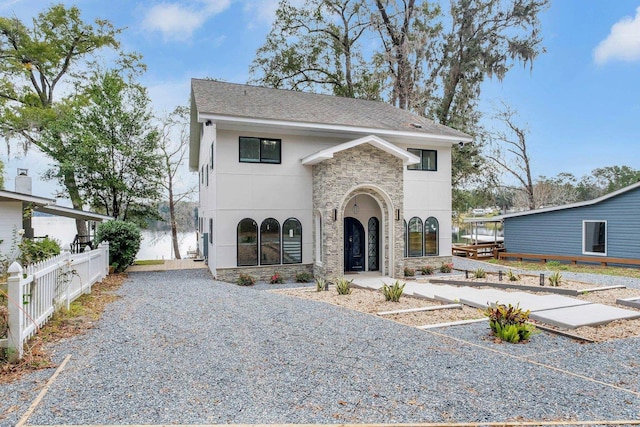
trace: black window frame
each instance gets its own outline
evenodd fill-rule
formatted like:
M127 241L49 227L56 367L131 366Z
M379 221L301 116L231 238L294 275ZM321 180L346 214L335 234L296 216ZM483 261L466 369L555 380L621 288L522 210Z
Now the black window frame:
M267 164L282 164L282 140L273 138L256 137L240 136L239 139L239 144L238 149L239 156L238 158L240 163ZM259 140L259 158L256 160L243 160L241 153L242 153L242 144L244 140ZM263 149L263 143L268 141L277 143L278 161L273 161L264 158L262 153Z
M302 235L303 231L301 222L297 218L291 217L284 221L281 227L281 261L283 265L288 264L301 264L303 257L302 250L303 252L302 239ZM291 262L286 262L286 255L290 255L285 249L285 230L290 223L297 223L300 231L299 239L296 239L299 247L299 261ZM289 236L287 239L291 239Z
M424 222L424 228L423 237L424 241L423 248L424 256L439 256L439 222L436 217L430 216ZM431 235L432 233L435 237L434 241L435 245L435 250L433 253L429 253L428 248L428 235ZM429 225L433 225L431 224L435 225L435 229L429 229Z
M408 252L408 257L420 257L424 256L424 224L421 218L416 216L411 218L408 223L407 241L408 247L407 254ZM411 247L412 241L412 223L417 222L419 223L418 231L414 231L414 233L419 233L420 248L419 252L412 252Z
M236 233L236 248L237 252L236 257L236 263L238 267L251 266L255 266L259 265L259 230L257 222L251 218L245 218L238 222ZM252 229L249 233L254 233L255 237L255 242L246 242L240 243L240 229L243 223L247 223ZM241 263L241 258L240 254L242 244L246 247L254 246L255 258L251 260L251 263ZM247 231L249 232L249 227L247 227ZM246 258L242 258L243 261Z
M432 171L434 172L438 170L438 161L437 150L426 149L408 148L407 151L419 157L421 163L413 165L408 165L407 168L409 170L428 171ZM433 153L434 159L434 163L433 168L424 168L424 161L425 153Z

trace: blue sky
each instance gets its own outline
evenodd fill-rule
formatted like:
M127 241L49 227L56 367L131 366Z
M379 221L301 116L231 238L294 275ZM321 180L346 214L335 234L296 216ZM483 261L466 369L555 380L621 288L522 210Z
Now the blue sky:
M640 170L640 8L640 0L554 0L542 16L542 33L547 52L538 58L532 70L517 65L502 82L489 81L484 84L481 107L490 115L492 105L503 99L519 113L519 123L526 124L529 130L528 142L533 163L533 175L554 176L561 172L571 172L579 178L598 167L624 164ZM110 20L118 27L126 27L121 39L125 49L141 53L149 69L141 81L148 86L156 111L168 111L188 101L190 77L210 77L241 83L247 82L248 69L257 48L261 46L273 19L278 0L195 0L183 1L161 0L75 0L62 3L78 5L87 21L98 17ZM11 160L6 169L6 188L13 189L12 179L16 167L30 167L34 178L34 194L49 195L53 187L38 180L38 174L46 169L47 160L30 152L27 159ZM0 0L0 16L14 15L26 22L51 2L28 0Z

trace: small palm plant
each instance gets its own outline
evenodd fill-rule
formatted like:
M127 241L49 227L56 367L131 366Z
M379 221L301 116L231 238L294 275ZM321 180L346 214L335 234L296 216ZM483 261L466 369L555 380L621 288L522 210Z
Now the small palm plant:
M406 284L405 283L401 284L397 279L392 286L385 284L382 289L386 301L399 302L400 298L403 293L404 288Z
M352 280L347 280L346 278L342 277L336 280L336 288L339 295L346 295L351 294L352 290L351 288Z

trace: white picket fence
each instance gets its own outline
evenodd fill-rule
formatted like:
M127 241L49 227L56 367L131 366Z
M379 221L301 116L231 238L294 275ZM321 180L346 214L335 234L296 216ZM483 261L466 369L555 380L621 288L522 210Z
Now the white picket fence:
M8 292L9 330L6 339L0 339L0 347L9 348L9 359L16 360L22 359L24 342L37 332L52 316L55 311L63 307L69 308L70 303L83 294L91 292L92 285L106 277L109 269L109 244L102 244L97 249L78 254L65 252L57 256L30 266L24 269L16 261L8 268Z

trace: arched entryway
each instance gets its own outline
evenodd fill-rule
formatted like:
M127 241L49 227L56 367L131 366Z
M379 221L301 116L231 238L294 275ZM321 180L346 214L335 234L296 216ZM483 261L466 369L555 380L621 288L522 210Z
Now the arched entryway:
M383 209L384 203L372 189L353 190L346 199L343 214L344 272L381 271L385 269L383 251L385 234L381 225L389 222L383 219L387 209Z

